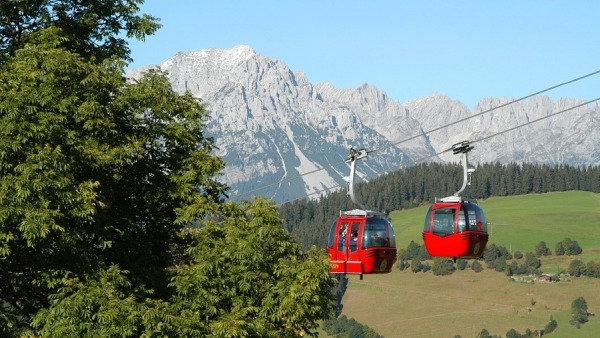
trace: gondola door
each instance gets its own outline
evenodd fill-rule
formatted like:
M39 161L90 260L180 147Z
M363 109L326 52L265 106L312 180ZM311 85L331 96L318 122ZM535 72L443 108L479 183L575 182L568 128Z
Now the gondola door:
M363 267L360 259L361 241L359 234L364 226L365 220L363 217L358 218L354 217L348 218L340 217L337 222L335 227L331 227L331 232L329 237L328 250L330 257L330 273L338 273L363 274Z

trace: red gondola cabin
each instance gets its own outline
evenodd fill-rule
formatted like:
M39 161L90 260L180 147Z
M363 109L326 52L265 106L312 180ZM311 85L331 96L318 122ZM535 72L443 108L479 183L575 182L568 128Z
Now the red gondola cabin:
M424 244L429 254L434 257L467 258L481 258L488 240L487 223L483 210L475 203L470 201L464 200L459 197L455 197L454 200L451 198L446 198L441 201L437 201L429 209L425 217L423 233L422 233Z
M330 258L330 273L357 274L368 274L387 273L391 271L392 266L396 259L396 248L394 231L390 222L381 214L371 211L357 209L343 212L331 226L329 234L327 250Z

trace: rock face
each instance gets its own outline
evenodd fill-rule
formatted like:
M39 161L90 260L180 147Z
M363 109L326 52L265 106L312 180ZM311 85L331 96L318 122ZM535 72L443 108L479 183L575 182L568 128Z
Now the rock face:
M383 91L366 84L356 89L342 90L325 83L311 84L303 73L291 71L282 61L260 55L249 46L238 46L228 50L216 49L178 53L158 67L168 73L174 89L180 92L188 90L203 101L212 118L204 132L215 138L219 156L228 163L221 179L231 187L230 196L233 200L248 199L253 195L267 196L279 203L305 197L316 197L344 186L343 177L349 175L349 168L344 161L351 147L368 149L370 155L357 164L358 175L364 180L422 161L459 161L451 152L435 155L464 140L475 141L475 149L469 155L470 162L519 162L580 165L600 164L600 134L595 132L600 126L599 103L569 109L585 102L572 99L562 99L555 103L548 97L538 96L507 105L507 98L483 98L472 113L466 106L443 95L436 95L402 104L389 98ZM150 66L129 71L127 77L139 77Z

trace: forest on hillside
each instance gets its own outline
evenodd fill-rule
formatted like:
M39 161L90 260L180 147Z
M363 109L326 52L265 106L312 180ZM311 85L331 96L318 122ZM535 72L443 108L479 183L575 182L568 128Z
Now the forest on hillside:
M497 162L478 165L472 175L471 184L461 196L476 199L484 199L494 196L506 196L574 190L600 192L600 166L577 167L579 166L517 163L501 164ZM372 210L388 212L416 207L425 203L433 203L434 199L451 195L457 191L462 184L463 174L461 165L457 164L424 163L384 175L368 183L357 184L355 188L356 193L365 206ZM279 213L287 228L306 250L313 245L324 248L330 225L335 221L341 210L348 210L356 208L346 195L346 190L341 190L315 200L304 199L282 204L279 209Z

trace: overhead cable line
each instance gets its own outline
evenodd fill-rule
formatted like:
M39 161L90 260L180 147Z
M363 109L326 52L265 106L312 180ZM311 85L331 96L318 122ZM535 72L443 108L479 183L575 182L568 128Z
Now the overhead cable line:
M511 101L475 114L424 132L424 134L430 134L453 125L464 122L468 120L510 105L549 91L584 79L600 73L600 69L584 75L561 83L533 93ZM410 137L388 145L384 147L371 150L367 150L367 153L378 152L400 144L404 143L422 136L422 133ZM233 195L239 197L251 194L257 191L265 189L281 183L281 180L273 183L240 193ZM325 166L321 168L312 170L308 172L300 174L299 178L294 179L298 179L310 174L325 170ZM439 155L440 153L426 157L428 158ZM345 164L345 162L339 162L339 164ZM288 178L288 182L293 181ZM593 100L588 102L593 102L597 100ZM312 193L305 197L312 195ZM416 163L418 161L412 161Z
M548 115L528 122L487 136L481 138L473 141L469 141L470 144L482 142L497 136L520 128L531 124L539 122L546 119L563 113L569 111L585 106L595 102L600 101L600 97L577 105ZM280 203L280 205L298 200L304 199L310 196L318 194L335 188L342 187L338 183L337 185L329 187L325 189L314 192L302 197ZM427 156L421 158L413 161L416 164L427 160L453 150L453 148L449 148L434 154Z
M540 121L571 110L585 106L600 100L600 97L595 99L563 110L558 112L553 113L548 115L528 122L496 133L472 142L473 143L481 142L491 138L505 133Z
M478 113L464 118L430 130L423 133L429 134L451 126L488 113L498 109L506 107L510 105L524 100L557 88L566 85L600 73L600 70L595 71L579 77L559 84L522 97ZM417 138L423 134L419 134L378 149L372 150L368 152L374 152L386 149L391 147Z

